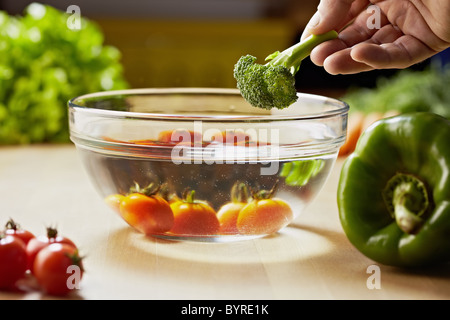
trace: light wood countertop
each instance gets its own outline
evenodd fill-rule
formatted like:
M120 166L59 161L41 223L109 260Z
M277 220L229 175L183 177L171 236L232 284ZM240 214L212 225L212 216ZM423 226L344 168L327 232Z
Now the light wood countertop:
M106 206L90 182L73 145L64 145L46 145L0 148L0 193L1 197L0 224L4 224L11 217L37 235L44 233L46 226L56 225L61 235L69 236L77 244L85 258L84 263L86 271L81 283L81 289L66 298L99 299L181 299L193 300L246 299L252 300L305 299L450 299L450 265L419 271L409 271L380 265L365 257L349 243L340 225L336 201L336 192L342 159L338 160L326 184L312 205L288 227L278 234L266 238L230 243L208 243L172 242L149 238L135 232ZM34 289L21 293L0 291L0 299L50 299ZM368 289L367 282L369 278L368 267L374 265L379 267L381 289Z

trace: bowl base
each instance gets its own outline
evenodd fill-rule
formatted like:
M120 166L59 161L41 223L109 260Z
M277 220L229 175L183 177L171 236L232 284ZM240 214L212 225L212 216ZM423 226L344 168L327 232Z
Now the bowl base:
M264 235L223 235L201 236L190 236L168 235L152 235L153 237L165 240L178 241L204 242L207 243L220 243L235 242L256 239L261 238L267 236L263 234Z

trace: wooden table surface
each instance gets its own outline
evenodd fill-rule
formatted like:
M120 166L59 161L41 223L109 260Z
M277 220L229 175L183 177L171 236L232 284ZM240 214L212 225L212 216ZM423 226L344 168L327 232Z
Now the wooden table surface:
M278 234L265 238L240 242L215 244L211 243L173 242L149 238L135 232L105 205L89 180L73 145L69 144L10 147L0 147L0 192L1 198L0 223L4 224L11 217L36 234L43 234L47 225L57 226L61 235L66 235L76 242L84 259L86 272L82 280L80 289L66 298L74 299L184 299L191 300L248 299L252 300L303 299L450 299L450 270L449 265L418 271L409 271L377 264L361 254L349 243L340 225L336 201L336 191L342 159L338 160L330 177L313 204L288 227ZM24 292L0 292L0 299L51 299L25 282ZM380 284L380 288L370 288L375 283ZM376 273L371 273L372 268L377 269Z

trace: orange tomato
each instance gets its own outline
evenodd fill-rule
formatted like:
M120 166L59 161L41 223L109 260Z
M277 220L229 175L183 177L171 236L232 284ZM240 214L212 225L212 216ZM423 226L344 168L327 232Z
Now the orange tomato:
M131 226L137 230L147 235L163 233L171 229L174 222L174 217L172 211L168 202L160 196L156 194L156 191L140 193L138 189L137 192L130 193L120 202L120 213L123 219Z
M214 135L213 137L213 141L223 144L239 145L244 146L250 143L251 141L251 136L242 131L238 130L225 130L227 131L223 131L219 134Z
M240 211L246 206L246 203L236 202L229 202L222 206L217 213L217 215L220 225L219 234L238 234L239 232L237 226L237 222Z
M170 232L174 234L186 236L191 236L212 235L218 232L220 225L215 211L208 203L194 199L195 191L191 190L183 199L173 202L170 206L174 216L174 222Z
M293 213L289 204L284 200L277 198L273 198L278 183L277 182L271 190L261 190L257 192L253 192L253 200L249 203L240 211L236 224L237 224L237 228L241 234L260 235L270 234L278 231L292 221L293 217Z
M219 234L238 234L239 232L237 228L237 220L240 212L247 204L249 199L247 186L243 183L238 182L233 185L231 192L231 202L225 204L221 207L217 213L217 215L220 225Z
M158 143L156 141L148 139L143 139L141 140L130 140L129 143L131 143L141 145L158 146Z
M293 213L291 208L288 203L281 199L263 199L259 200L255 199L245 206L240 212L237 221L237 228L241 234L248 234L257 235L270 234L278 231L292 221L293 217Z
M120 205L123 200L125 197L124 195L118 194L113 194L106 197L105 196L104 202L111 208L118 213L120 213Z
M194 142L198 143L202 143L202 135L201 133L188 130L180 129L171 130L163 131L159 133L157 141L161 143L171 143L169 144L178 143L183 143L189 145L193 144Z

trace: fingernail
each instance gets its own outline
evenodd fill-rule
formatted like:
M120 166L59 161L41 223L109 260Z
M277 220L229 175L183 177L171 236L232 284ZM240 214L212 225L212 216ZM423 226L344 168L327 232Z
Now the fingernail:
M312 29L316 28L319 25L320 21L320 13L317 11L310 20L307 26L308 29Z

